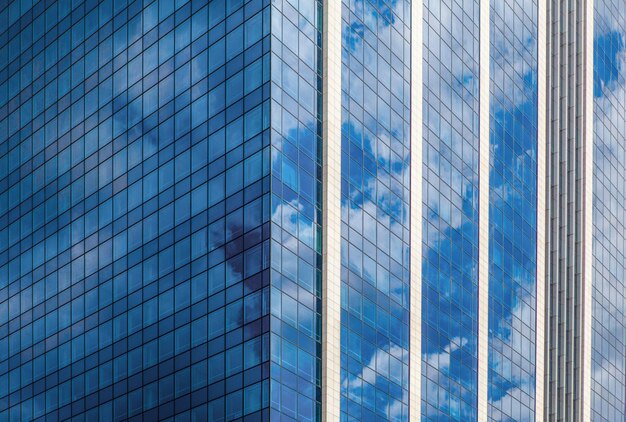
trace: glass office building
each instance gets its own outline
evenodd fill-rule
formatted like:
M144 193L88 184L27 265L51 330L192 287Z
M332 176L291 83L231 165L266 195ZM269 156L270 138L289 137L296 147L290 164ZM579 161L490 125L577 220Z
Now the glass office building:
M112 420L227 421L626 421L625 181L626 119L626 4L613 0L219 0L0 0L0 421Z

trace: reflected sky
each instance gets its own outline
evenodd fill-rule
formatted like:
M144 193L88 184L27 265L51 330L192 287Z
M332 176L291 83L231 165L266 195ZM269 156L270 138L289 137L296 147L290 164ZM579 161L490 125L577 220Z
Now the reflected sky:
M321 266L321 137L321 72L321 42L322 2L315 0L299 0L272 3L271 12L272 53L270 63L272 84L271 97L271 181L271 294L272 315L278 317L271 322L271 368L270 403L273 408L269 418L310 421L319 419L321 412ZM240 75L239 84L225 85L224 92L227 101L232 95L255 84L254 73ZM259 22L246 21L252 28ZM208 101L220 101L224 98L215 98ZM254 122L244 122L244 126Z
M626 21L622 3L609 0L594 1L594 157L593 180L593 250L592 337L592 382L591 387L592 419L598 421L625 420L626 370L624 360L626 353L626 299L624 294L626 229L624 225L626 210L624 192L626 132L626 107L623 102L626 97L625 60Z
M376 416L391 420L408 420L409 302L409 184L410 52L409 41L404 36L410 37L410 1L372 2L365 0L344 0L342 38L342 239L341 254L342 272L341 391L341 415L358 420L369 420Z
M424 3L424 48L423 151L424 179L423 183L422 332L422 416L435 420L477 420L477 371L478 267L478 203L479 65L478 60L479 2L466 2L462 5L452 1L432 1Z
M536 2L530 0L520 0L513 3L496 1L491 2L490 29L493 42L490 53L491 100L490 123L490 187L489 316L489 359L488 386L489 418L496 421L534 421L536 297L535 287L536 283L537 131L537 42Z

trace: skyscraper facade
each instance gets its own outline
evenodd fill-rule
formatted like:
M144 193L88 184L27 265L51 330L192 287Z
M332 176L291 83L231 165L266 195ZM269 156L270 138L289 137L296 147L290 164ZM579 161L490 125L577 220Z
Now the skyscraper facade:
M588 123L592 125L593 159L591 163L593 175L592 251L591 270L592 282L591 303L590 398L590 419L600 421L624 420L626 416L626 318L625 275L626 261L624 256L626 237L626 209L624 195L624 182L626 171L624 157L626 150L626 107L625 103L626 75L624 56L626 25L626 12L619 2L603 0L593 2L594 31L593 46L593 100L588 106L593 112Z
M319 208L316 195L318 30L316 3L288 11L296 26L285 21L273 27L302 28L303 35L283 51L280 33L271 26L269 2L218 1L206 2L166 1L150 2L105 1L3 2L0 17L2 32L2 159L1 284L4 294L1 310L2 420L59 419L104 420L188 418L196 420L221 420L268 414L271 400L285 414L315 416L318 384L317 279L316 215ZM293 116L272 126L269 115L280 121L281 106L287 105ZM282 160L283 171L270 169L270 162L279 163L283 150L292 161ZM284 10L273 8L275 22ZM275 350L274 365L270 368L270 350ZM306 205L299 205L298 196L307 197Z
M625 182L626 120L626 6L613 0L0 0L0 420L385 421L615 421L626 420Z

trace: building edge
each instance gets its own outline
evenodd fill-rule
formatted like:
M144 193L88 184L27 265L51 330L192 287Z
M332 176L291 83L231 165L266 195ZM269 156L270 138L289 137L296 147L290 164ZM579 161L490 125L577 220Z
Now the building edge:
M341 281L340 277L341 231L341 17L341 1L333 0L324 0L323 5L323 154L322 177L323 181L322 216L322 329L322 421L336 421L340 419L340 406L341 384L340 376L341 312Z
M594 7L593 0L585 0L584 49L584 110L584 146L583 157L584 175L583 208L584 212L583 255L583 303L582 364L582 421L591 421L591 368L592 326L592 277L593 257L592 253L593 231L593 79Z
M547 14L547 0L538 0L537 75L538 79L537 106L537 214L536 224L537 230L536 246L536 319L535 330L536 334L535 345L536 349L535 360L535 421L544 421L544 394L545 372L546 288L547 275L546 270L546 243L547 222L546 217L547 211L546 184L547 180L546 165L548 151L547 146L547 113L546 100L549 96L547 85L547 33L548 29Z
M421 330L422 312L422 219L423 205L422 201L423 131L423 92L423 42L422 38L423 6L423 0L414 0L411 4L411 125L410 134L411 138L410 227L410 343L409 370L409 415L412 420L418 420L421 415L421 346L422 334Z

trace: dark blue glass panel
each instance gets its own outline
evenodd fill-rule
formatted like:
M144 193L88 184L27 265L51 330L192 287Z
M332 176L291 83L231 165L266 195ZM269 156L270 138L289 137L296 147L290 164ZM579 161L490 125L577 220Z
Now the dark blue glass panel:
M124 420L135 417L147 420L267 420L270 414L271 180L271 7L268 0L44 1L20 0L0 3L0 420ZM297 371L316 381L317 344L303 340L311 359L297 355ZM306 111L316 117L316 89L300 90L296 95ZM300 270L301 277L315 287L316 255L297 251L299 259L310 259L312 271ZM301 312L303 331L315 333L317 325L308 322L309 313ZM315 125L307 145L314 162L317 150ZM317 2L300 0L300 8L312 8L317 23ZM316 59L320 54L313 41L305 49ZM316 207L316 189L304 190ZM310 309L316 309L314 298L306 296ZM311 211L307 221L312 226L317 214ZM313 70L318 63L300 59ZM316 41L318 34L311 30L308 37ZM312 177L298 176L305 184Z

